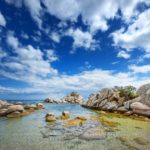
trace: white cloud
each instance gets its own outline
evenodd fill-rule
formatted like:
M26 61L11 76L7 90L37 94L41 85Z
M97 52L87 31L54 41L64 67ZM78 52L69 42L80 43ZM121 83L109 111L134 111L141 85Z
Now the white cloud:
M6 52L5 52L1 49L0 50L0 60L8 55L7 54Z
M136 20L130 25L129 26L127 30L123 29L123 28L117 31L112 34L113 36L114 42L116 46L123 48L129 51L133 50L135 48L141 48L147 53L149 53L150 51L150 19L150 9L146 10L138 16Z
M130 57L130 55L125 51L121 50L121 52L120 50L117 56L118 57L124 58L125 59L129 59Z
M5 26L6 25L6 21L4 17L0 11L0 26Z
M53 62L59 60L58 55L57 57L54 51L55 50L49 49L47 50L46 51L46 55L49 62Z
M93 92L105 87L112 87L116 85L120 86L131 85L138 87L142 84L150 82L149 78L140 78L140 81L135 75L131 77L130 73L115 73L112 71L97 69L96 69L88 71L84 71L78 74L70 75L63 75L53 76L50 78L40 78L34 77L34 78L30 76L26 77L26 74L24 75L19 76L18 79L19 81L23 81L29 84L30 86L32 82L32 86L27 88L18 89L14 89L14 93L24 93L44 93L50 96L52 95L58 98L60 98L58 94L61 93L61 96L63 96L67 93L73 91L77 91L84 95L82 96L87 96ZM6 89L6 92L11 93L12 93L12 88L10 91ZM10 76L14 78L14 74ZM6 73L2 75L6 76Z
M41 20L42 13L42 9L40 0L24 0L24 3L29 10L29 11L31 14L31 15L33 18L37 23L40 29L42 26L42 18Z
M144 58L150 58L150 53L148 53L144 55Z
M17 38L15 37L13 32L8 32L7 39L7 44L12 47L12 48L17 49L19 45L19 42Z
M31 77L32 79L35 78L41 78L46 77L52 75L57 75L57 70L51 67L50 61L51 62L58 60L55 54L55 53L50 50L47 51L48 57L47 59L44 59L44 55L45 55L41 50L37 48L37 49L30 45L24 46L21 45L23 44L20 44L17 38L12 34L8 34L7 37L7 43L11 46L13 50L12 52L16 54L16 56L9 56L5 57L7 58L5 62L0 66L5 70L5 66L6 67L11 71L9 72L14 71L14 75L11 76L18 80L18 77L21 78L21 76L25 76L25 78ZM10 77L11 73L7 72L6 71L6 75Z
M58 33L54 32L52 32L50 36L50 37L54 42L59 43L60 41L60 35Z
M91 33L89 32L83 32L83 31L79 29L74 29L76 30L72 29L68 29L70 30L67 32L66 31L66 35L71 36L73 39L74 40L73 45L74 48L82 47L89 50L95 50L97 46L98 42L94 39L93 38Z
M138 73L150 73L150 65L137 66L135 65L130 65L129 68L132 72L133 70L133 73L137 74Z
M12 5L12 4L16 6L17 7L21 7L23 3L23 0L5 0L5 2Z

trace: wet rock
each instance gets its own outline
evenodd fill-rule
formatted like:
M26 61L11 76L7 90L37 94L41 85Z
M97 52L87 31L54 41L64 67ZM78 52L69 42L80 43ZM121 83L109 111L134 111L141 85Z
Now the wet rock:
M75 119L68 120L65 122L65 126L78 126L79 125L81 126L87 121L82 119L84 118L73 118Z
M46 122L52 122L56 121L56 118L54 114L53 113L49 113L47 114L46 114L45 118Z
M88 140L101 140L106 138L106 133L104 129L99 127L97 127L89 129L83 133L80 137L81 139Z
M65 120L70 118L70 113L67 111L63 111L61 116L57 118L60 119Z
M124 114L127 116L129 116L133 114L133 111L128 111Z
M8 109L0 109L0 117L5 116L7 113Z
M86 121L87 119L87 118L83 116L78 116L75 118L81 120Z
M13 112L8 114L7 117L9 118L13 118L20 117L21 116L21 112L17 111L15 111Z

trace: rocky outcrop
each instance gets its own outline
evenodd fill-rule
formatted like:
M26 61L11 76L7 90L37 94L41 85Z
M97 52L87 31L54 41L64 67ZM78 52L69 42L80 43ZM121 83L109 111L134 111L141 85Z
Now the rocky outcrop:
M39 103L35 104L36 105L30 104L24 104L20 102L18 103L8 103L10 102L0 100L0 117L7 117L11 118L10 117L12 118L24 116L30 113L35 111L36 110L42 109L44 108L43 104Z
M55 100L50 98L46 98L44 101L45 103L60 104L82 104L83 100L83 97L79 94L75 92L73 92L71 93L60 100Z
M96 109L98 109L108 111L114 111L122 113L124 113L127 115L135 114L145 116L150 117L150 84L147 84L142 86L136 91L138 92L134 93L133 92L133 96L131 92L130 95L126 97L126 95L125 96L121 93L119 93L123 91L117 88L103 89L100 91L94 94L91 94L86 104L82 105L85 107ZM133 97L134 99L127 99L127 97ZM124 93L126 94L128 93Z
M148 84L146 84L142 86L137 90L137 94L141 95L150 93L150 83Z
M116 91L118 90L112 88L112 89L105 88L107 89L102 89L101 91L91 95L90 96L88 101L87 104L88 107L93 107L98 108L102 110L116 110L123 105L124 99L124 97L122 97L119 95L119 91Z

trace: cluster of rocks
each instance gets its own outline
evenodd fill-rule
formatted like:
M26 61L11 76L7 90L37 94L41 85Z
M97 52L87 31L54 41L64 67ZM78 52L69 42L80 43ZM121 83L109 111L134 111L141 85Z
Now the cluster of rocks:
M83 100L83 97L79 94L75 92L73 92L71 93L63 98L64 99L59 100L55 100L50 98L47 98L43 101L46 103L61 104L82 104Z
M0 117L11 117L11 118L24 116L30 113L36 111L34 110L44 109L44 107L42 103L38 103L34 105L32 104L28 105L30 104L23 104L22 102L12 103L8 103L10 102L0 100Z
M47 113L45 117L45 121L48 122L54 122L58 120L65 120L64 125L67 126L72 126L81 125L88 119L86 117L82 116L78 116L72 119L70 119L70 113L67 111L63 111L61 116L56 117L58 116L56 116L52 113Z
M101 90L101 91L91 95L90 96L86 104L82 105L82 106L90 108L102 110L107 111L112 111L124 113L127 115L131 115L133 114L145 116L150 117L150 84L147 84L142 86L137 90L136 95L139 95L135 98L130 100L131 99L124 99L126 98L120 95L120 91L116 88L112 88L110 89L106 88Z
M46 122L53 122L57 120L65 120L70 118L70 113L67 111L63 111L61 116L56 117L53 113L47 113L45 117Z

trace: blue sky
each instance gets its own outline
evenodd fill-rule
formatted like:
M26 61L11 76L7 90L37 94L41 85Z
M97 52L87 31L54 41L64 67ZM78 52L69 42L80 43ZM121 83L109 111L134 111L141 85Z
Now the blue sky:
M72 91L76 91L86 97L93 92L105 87L132 85L138 87L143 84L150 82L150 0L111 0L107 1L103 0L85 0L83 1L77 0L0 0L0 85L0 99L43 99L48 96L56 98L60 98Z

